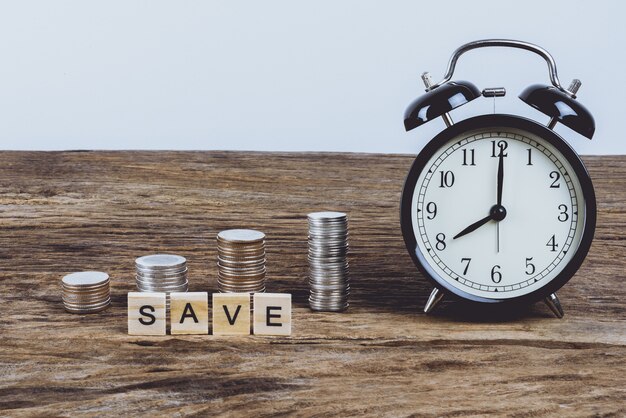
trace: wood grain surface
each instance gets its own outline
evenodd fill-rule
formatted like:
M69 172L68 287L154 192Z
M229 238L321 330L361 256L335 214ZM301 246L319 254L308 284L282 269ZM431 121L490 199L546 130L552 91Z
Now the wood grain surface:
M420 312L431 288L417 272L405 250L399 227L398 204L404 177L412 161L412 156L349 154L283 154L212 152L2 152L0 178L0 298L2 308L0 320L0 410L6 416L209 415L253 416L286 415L454 416L494 414L524 416L626 416L626 289L626 157L585 157L595 185L599 209L598 227L590 254L578 274L558 293L567 316L555 319L544 304L537 304L515 314L490 311L452 301L443 304L432 316ZM186 255L190 271L190 291L216 292L216 236L219 230L242 227L259 229L267 233L268 291L293 293L293 334L289 337L178 336L146 337L127 335L126 294L134 289L133 258L158 251ZM343 210L350 214L352 303L347 313L312 313L307 306L306 213L323 209ZM86 269L106 270L112 277L112 307L102 313L80 316L63 311L59 279L66 273Z

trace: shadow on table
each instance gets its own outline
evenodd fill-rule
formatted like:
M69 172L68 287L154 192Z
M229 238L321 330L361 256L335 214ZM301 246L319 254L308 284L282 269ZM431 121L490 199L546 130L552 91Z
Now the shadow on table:
M411 275L377 276L369 271L356 271L351 274L350 312L390 313L412 315L424 315L423 308L433 286L420 275L416 274ZM436 319L458 322L499 323L535 318L549 318L553 317L551 313L543 303L506 308L496 305L486 305L468 302L450 297L443 300L429 316ZM287 292L292 294L293 307L298 308L308 308L309 290L307 280L300 278L278 278L273 281L273 291Z

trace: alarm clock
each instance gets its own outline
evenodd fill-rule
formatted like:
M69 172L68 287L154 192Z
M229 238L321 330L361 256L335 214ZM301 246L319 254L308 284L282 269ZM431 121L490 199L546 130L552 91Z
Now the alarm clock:
M443 81L433 84L428 72L422 75L427 92L410 104L405 113L404 124L407 132L441 116L447 127L430 140L415 159L407 176L401 198L401 228L407 249L418 270L435 286L423 310L428 314L446 294L477 303L513 307L544 300L557 317L563 317L563 310L556 293L579 269L590 248L596 224L596 201L591 179L581 159L565 140L553 130L558 122L591 140L595 130L595 122L589 111L575 99L581 83L575 79L567 89L560 84L554 59L544 48L517 40L491 39L471 42L460 47L452 54ZM551 85L534 84L522 91L518 98L549 117L545 123L510 114L485 114L454 122L449 112L482 96L496 98L507 94L504 88L486 88L481 91L469 81L451 81L458 58L467 51L484 47L507 47L523 49L540 55L547 62Z

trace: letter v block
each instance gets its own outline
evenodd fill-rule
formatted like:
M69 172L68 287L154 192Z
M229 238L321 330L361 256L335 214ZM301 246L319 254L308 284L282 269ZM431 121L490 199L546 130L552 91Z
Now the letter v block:
M170 309L171 335L184 334L208 334L208 292L172 292L170 295Z
M128 292L128 335L166 335L166 294L159 292Z
M254 318L253 322L255 335L291 335L291 294L263 293L255 293L253 297L254 313Z
M250 293L213 293L212 300L213 335L250 335Z

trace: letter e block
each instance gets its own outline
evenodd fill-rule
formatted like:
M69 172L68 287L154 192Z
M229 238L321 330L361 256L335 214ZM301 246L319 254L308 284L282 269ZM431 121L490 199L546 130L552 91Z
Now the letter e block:
M128 292L128 335L166 335L166 294L159 292Z
M253 297L254 317L254 335L291 335L291 294L263 293L255 293Z
M213 335L250 335L250 293L213 293L212 300Z
M170 308L171 334L208 334L208 292L172 292L170 295Z

